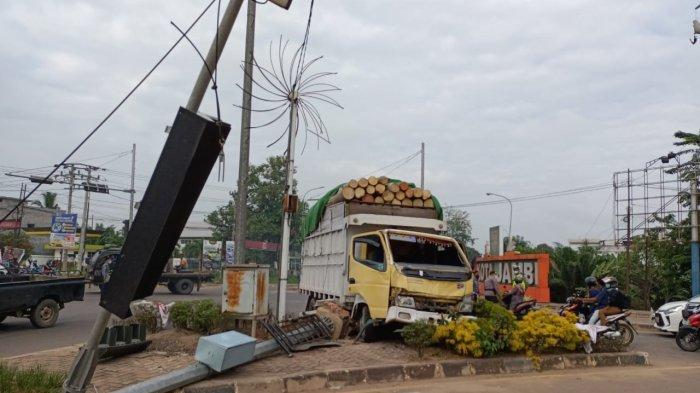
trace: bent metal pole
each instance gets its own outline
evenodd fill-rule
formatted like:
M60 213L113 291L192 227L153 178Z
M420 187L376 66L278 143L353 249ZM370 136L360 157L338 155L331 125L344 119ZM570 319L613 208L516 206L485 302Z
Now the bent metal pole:
M105 308L100 308L88 340L76 357L70 373L64 382L63 391L67 393L84 393L92 378L99 356L99 342L103 332L108 323L111 314ZM220 57L242 4L243 0L230 0L225 10L206 58L206 64L203 64L188 101L186 108L194 112L198 110L211 80L207 65L208 64L212 72L216 69Z

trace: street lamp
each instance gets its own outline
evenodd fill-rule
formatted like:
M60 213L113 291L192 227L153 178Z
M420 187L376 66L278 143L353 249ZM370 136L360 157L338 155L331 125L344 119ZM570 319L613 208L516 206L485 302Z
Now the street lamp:
M307 200L306 199L306 197L310 192L322 189L324 188L324 186L320 186L308 190L304 193L301 199L303 201Z
M507 250L505 251L513 251L513 243L511 233L512 223L512 219L513 207L512 202L508 197L499 194L488 192L485 194L488 196L494 196L499 197L504 199L509 203L510 207L509 217L508 238Z

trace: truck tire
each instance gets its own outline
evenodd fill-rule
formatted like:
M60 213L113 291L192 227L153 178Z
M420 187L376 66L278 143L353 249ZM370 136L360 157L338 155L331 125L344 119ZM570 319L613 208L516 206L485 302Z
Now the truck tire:
M175 282L174 286L176 295L177 294L184 295L189 295L193 290L194 286L194 282L190 279L179 279L179 280Z
M361 311L359 321L359 328L362 335L361 337L364 342L369 343L379 340L379 327L370 324L363 329L367 322L371 320L370 315L369 309L367 305L363 305Z
M57 321L59 313L59 305L54 299L44 299L31 310L29 319L32 325L37 328L45 328L53 326Z
M173 281L168 281L166 285L167 285L168 290L173 294L177 293L176 292L175 286L175 282Z

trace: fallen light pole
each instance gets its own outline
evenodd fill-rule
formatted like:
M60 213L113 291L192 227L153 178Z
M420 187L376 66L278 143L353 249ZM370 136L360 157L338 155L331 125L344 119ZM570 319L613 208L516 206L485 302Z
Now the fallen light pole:
M198 344L195 356L197 363L158 377L114 391L113 393L165 393L207 378L211 375L229 370L235 367L267 356L281 349L288 350L288 344L293 344L301 349L309 349L309 343L320 338L329 338L334 327L332 322L318 318L314 314L299 318L305 322L297 328L286 333L282 336L275 335L275 339L268 340L256 343L254 338L235 331L231 331L201 338ZM327 345L331 341L325 341L320 345Z

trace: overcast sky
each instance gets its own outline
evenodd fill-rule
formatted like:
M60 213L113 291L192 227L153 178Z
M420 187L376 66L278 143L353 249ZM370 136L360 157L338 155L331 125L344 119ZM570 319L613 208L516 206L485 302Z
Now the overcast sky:
M345 109L320 106L332 143L309 146L297 162L300 193L320 185L329 188L352 177L360 177L419 150L421 141L426 143L426 186L447 205L487 201L486 192L525 196L611 182L613 171L642 167L645 162L671 150L674 130L698 130L698 70L700 47L690 46L694 1L419 1L317 0L308 49L309 57L325 55L315 70L339 72L332 80L344 90L335 96ZM204 7L207 0L87 2L65 0L34 2L2 0L0 11L0 88L1 171L42 167L57 163L116 103L179 36L170 20L185 28ZM184 105L201 64L192 48L182 44L104 128L75 157L110 170L102 173L113 187L128 188L129 156L122 153L137 145L137 190L142 193L165 140L164 126L171 124L179 106ZM611 189L514 204L513 231L534 242L561 242L584 236L603 238L612 237ZM218 182L212 175L191 220L200 222L206 213L225 202L236 181L240 122L240 92L234 84L241 81L245 14L242 10L221 61L219 79L223 120L233 124L227 145L225 182ZM256 54L266 59L270 43L281 35L296 45L302 40L310 1L295 0L289 12L270 4L258 5ZM508 205L469 207L479 250L487 239L489 225L507 226ZM127 215L127 194L97 195L92 206L96 221L117 225ZM281 144L266 148L284 128L282 123L253 131L251 158L254 165L285 149ZM204 52L214 33L215 15L213 8L190 35ZM387 175L419 182L420 160L416 158ZM20 180L1 177L0 195L17 196ZM213 97L208 93L201 111L214 114ZM67 191L55 185L46 188L59 191L59 204L65 208ZM266 117L254 114L252 123L259 124Z

